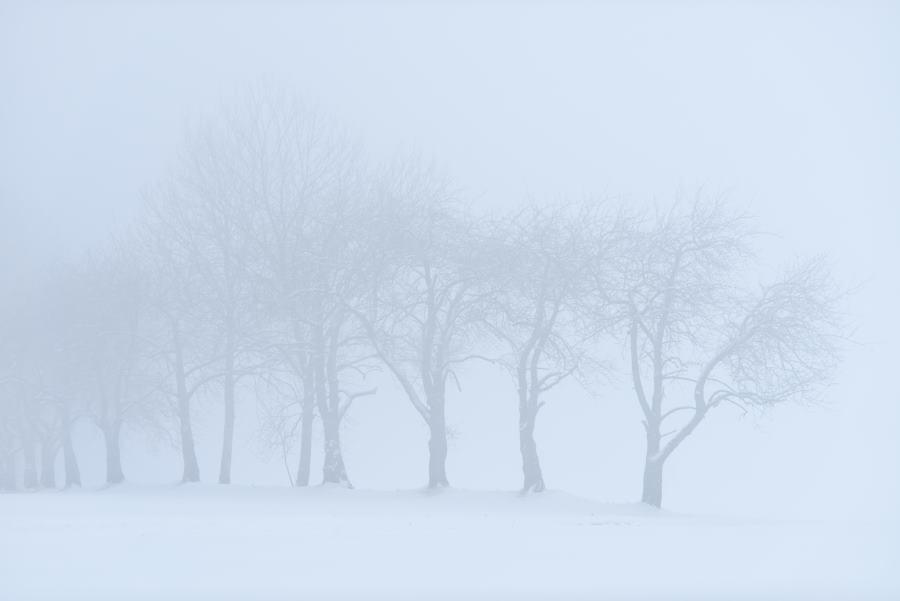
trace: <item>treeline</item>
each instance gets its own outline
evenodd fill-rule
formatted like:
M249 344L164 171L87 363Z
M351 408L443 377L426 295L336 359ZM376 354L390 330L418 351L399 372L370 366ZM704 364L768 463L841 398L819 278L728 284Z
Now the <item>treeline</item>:
M465 362L483 359L504 367L511 377L510 397L490 401L517 404L524 491L540 492L546 487L534 435L547 392L568 378L587 376L623 366L647 432L642 501L660 506L665 461L713 409L727 404L746 409L815 398L837 365L841 328L839 296L824 260L801 261L779 275L757 259L760 241L751 219L718 202L697 200L648 215L601 203L526 208L493 216L463 205L448 182L414 160L372 169L349 137L327 119L287 95L251 92L215 120L190 129L170 177L147 191L140 223L87 259L28 289L9 289L0 342L0 485L5 490L67 487L81 484L71 429L78 420L91 420L104 435L108 484L124 481L119 448L122 429L161 428L171 433L181 451L184 483L198 481L201 474L195 451L192 407L200 396L220 400L224 419L218 482L230 483L236 404L242 395L261 405L267 433L300 450L292 476L296 487L311 484L313 430L320 427L324 446L321 482L351 485L342 453L340 424L358 398L378 393L366 376L376 369L394 380L428 429L428 487L448 487L446 405L448 388ZM55 479L61 454L65 482Z

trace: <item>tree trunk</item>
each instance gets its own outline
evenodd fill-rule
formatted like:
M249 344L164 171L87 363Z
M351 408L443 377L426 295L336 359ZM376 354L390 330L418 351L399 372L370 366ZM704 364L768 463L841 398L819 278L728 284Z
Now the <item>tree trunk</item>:
M649 456L645 461L643 479L642 498L642 502L657 508L661 508L662 496L662 481L664 461L657 459L651 459Z
M535 420L533 415L529 416L530 412L526 410L525 415L520 415L520 450L522 458L523 474L523 493L534 492L543 492L545 488L534 435Z
M325 415L322 420L324 433L324 450L325 454L323 468L323 484L333 483L350 487L350 485L342 455L340 440L340 419L335 415Z
M434 488L449 487L446 471L446 460L448 447L444 405L444 400L440 399L429 404L429 418L428 422L430 434L429 441L429 473L428 488Z
M300 487L305 487L309 486L312 442L312 434L314 410L313 404L314 400L311 394L305 394L303 405L302 414L300 449L300 454L295 486Z
M15 463L14 458L10 455L5 453L0 456L0 492L10 492L15 491L16 486L15 477L15 471L14 467Z
M58 447L51 441L42 441L41 446L41 467L40 484L42 488L51 489L56 488L56 458L58 451Z
M81 486L80 472L71 436L71 422L68 416L64 414L62 418L62 434L65 475L65 482L64 487L69 488L73 486Z
M328 379L328 392L327 411L322 412L322 427L325 437L325 460L322 477L322 481L340 484L352 488L350 480L347 476L347 469L344 465L344 455L341 449L341 416L340 412L341 402L339 392L341 384L338 380L337 359L338 336L339 330L333 327L329 333L328 359L325 365L325 372Z
M646 434L646 452L642 490L642 502L658 508L661 507L662 495L662 477L664 460L659 456L661 437L659 425L661 420L657 413L650 416L645 422Z
M295 486L300 487L305 487L309 486L311 468L312 438L314 414L316 402L316 391L315 382L316 366L307 353L300 351L297 360L301 368L303 389L300 441L300 451ZM294 341L302 349L306 344L306 339L303 334L299 319L293 318L292 323Z
M233 352L227 352L224 380L224 398L225 412L223 442L220 467L219 484L229 484L231 480L231 471L233 447L235 412L235 393L234 360Z
M23 485L26 490L34 489L38 487L36 449L34 441L29 439L25 442L23 450Z
M182 483L198 482L200 478L191 424L190 407L190 402L185 375L182 350L179 332L175 325L174 333L176 390L178 403L178 413L180 428L180 439L183 462L183 470Z
M121 424L115 423L103 429L106 452L106 481L108 485L118 484L124 481L124 477L121 465L120 440L120 436Z
M197 482L200 480L199 467L196 456L190 418L190 412L189 401L186 399L180 399L179 404L180 438L183 462L183 471L182 482Z
M320 408L320 414L323 426L324 448L323 483L334 483L351 487L343 459L340 438L340 426L341 422L337 355L339 328L332 327L329 332L327 357L323 357L322 372L317 377L322 376L323 381L317 384L317 389L321 395Z

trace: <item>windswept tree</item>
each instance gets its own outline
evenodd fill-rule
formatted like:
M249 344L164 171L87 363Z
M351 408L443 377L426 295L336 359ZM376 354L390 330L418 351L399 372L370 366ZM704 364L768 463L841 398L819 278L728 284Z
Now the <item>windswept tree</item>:
M729 403L745 410L750 407L763 408L787 401L803 401L813 398L831 376L838 357L840 326L837 295L827 268L821 259L801 264L771 283L749 288L746 267L753 256L745 217L731 215L721 204L698 202L686 214L674 209L650 226L634 232L632 245L623 256L622 284L619 299L624 311L624 322L635 397L644 417L646 444L642 501L660 507L663 494L663 471L666 461L713 409Z

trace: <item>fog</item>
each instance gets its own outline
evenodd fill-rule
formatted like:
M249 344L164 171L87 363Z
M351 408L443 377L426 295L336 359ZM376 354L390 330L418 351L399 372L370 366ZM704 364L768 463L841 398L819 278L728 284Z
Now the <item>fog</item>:
M0 226L2 442L6 494L0 497L2 563L15 569L11 598L222 598L223 591L269 599L308 593L325 598L421 597L532 594L674 597L889 596L899 591L896 509L900 503L900 396L890 383L898 361L900 221L900 7L889 3L263 3L36 3L0 6ZM101 540L131 548L149 522L179 532L153 541L120 574L141 563L165 571L167 549L179 543L184 515L218 515L193 536L202 538L236 516L290 516L293 511L334 520L320 530L247 521L236 537L261 542L265 535L352 540L376 554L378 536L401 537L385 557L437 543L460 576L449 588L429 588L430 564L407 587L370 564L367 586L342 573L284 583L262 559L232 582L205 566L145 587L70 566L67 590L41 585L65 549L93 548L73 533L43 565L28 554L55 537L46 522L88 533L111 519L134 528ZM20 348L63 348L69 339L54 324L109 317L113 307L145 305L133 340L151 339L128 372L141 408L120 427L122 482L112 486L94 379L81 367L41 360L33 401L26 401ZM223 340L231 340L204 287L219 267L203 269L205 228L225 214L236 220L238 280L235 365L233 450L223 485ZM426 272L436 262L472 296L441 376L447 388L432 399L416 320L397 308L415 306L429 315ZM541 373L555 377L524 423L515 373L517 341L537 302L558 287L562 309ZM697 423L679 414L661 442L685 436L668 457L647 450L655 408L642 408L630 353L635 347L648 400L657 386L649 374L678 366L655 414L694 402L694 385L723 348ZM175 305L201 375L188 412L198 472L190 476L164 319ZM481 545L529 528L534 513L541 541L578 550L574 563L500 546L500 568L483 574L451 550ZM333 351L363 366L318 398L316 359L329 355L314 333L334 322L312 318L323 302L345 316L338 330L362 341ZM678 549L723 547L741 560L771 548L772 577L746 578L723 561L713 578L681 576ZM49 418L54 484L27 486L25 448L43 444L15 407L28 405L64 415ZM291 363L271 349L303 355L310 371L294 370L296 395L311 394L308 434L273 419ZM666 322L664 268L688 240L698 248L676 296L685 313ZM68 355L120 367L122 349L87 352L103 344L80 335ZM634 522L597 549L601 529L569 529L592 519ZM665 574L655 585L640 584L644 541L660 551L649 562ZM755 524L769 534L709 532L714 519ZM528 430L534 430L542 486L529 482ZM590 557L620 566L609 581L592 581ZM309 492L296 486L304 436L309 445ZM655 456L664 467L661 503L646 479ZM308 225L262 224L276 205ZM499 573L546 565L531 585ZM528 260L553 255L555 280ZM797 585L791 588L784 564L800 557ZM69 481L68 456L78 461L80 488ZM306 256L340 267L325 277ZM503 503L525 498L536 505L511 512ZM809 523L828 524L814 535L796 534ZM334 288L328 294L307 283L320 277ZM671 333L656 345L650 322ZM773 297L784 304L770 314L760 308ZM296 311L305 333L288 332ZM676 520L672 530L657 525L661 514ZM331 410L339 440L325 432ZM388 523L417 524L400 535ZM347 568L370 560L359 550ZM289 539L272 545L291 553Z

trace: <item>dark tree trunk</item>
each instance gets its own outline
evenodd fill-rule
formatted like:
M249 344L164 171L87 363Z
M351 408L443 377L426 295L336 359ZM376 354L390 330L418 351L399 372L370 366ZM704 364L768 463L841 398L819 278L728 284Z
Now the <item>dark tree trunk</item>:
M50 441L43 441L41 444L41 468L40 483L42 488L52 489L56 488L56 459L58 451L58 447Z
M24 444L23 453L23 485L25 489L30 490L38 487L36 446L33 440L29 440Z
M428 488L434 488L449 487L449 482L446 473L446 460L448 447L444 405L443 398L432 402L429 406L429 418L428 422L430 435L429 440L429 473Z
M106 482L110 485L118 484L124 481L124 477L121 465L120 438L121 424L115 423L103 429L104 438L106 450Z
M646 458L645 462L643 478L642 502L658 508L661 507L662 497L662 479L664 462L657 459Z
M65 473L65 482L64 487L69 488L73 486L81 486L80 470L79 469L71 435L71 422L67 414L62 417L62 437Z
M312 434L314 410L312 394L306 394L303 402L300 445L300 454L295 486L300 487L305 487L309 486L312 443Z
M224 381L224 404L225 408L223 441L219 477L219 484L229 484L231 480L231 471L233 447L235 412L235 392L234 361L233 352L229 351L226 357L226 363Z
M525 415L520 415L520 450L522 458L523 474L523 493L534 492L543 492L545 487L534 435L535 420L533 415L527 415L532 412L526 410Z

